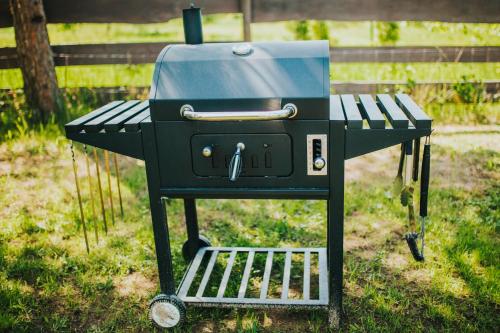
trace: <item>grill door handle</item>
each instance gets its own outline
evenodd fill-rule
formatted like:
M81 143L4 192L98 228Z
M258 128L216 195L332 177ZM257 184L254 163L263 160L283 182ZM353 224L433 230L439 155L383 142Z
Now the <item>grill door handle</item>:
M281 110L263 111L238 111L196 112L192 106L187 104L182 106L180 110L181 116L189 120L208 121L242 121L275 120L292 118L296 115L298 111L296 106L292 103L288 103Z

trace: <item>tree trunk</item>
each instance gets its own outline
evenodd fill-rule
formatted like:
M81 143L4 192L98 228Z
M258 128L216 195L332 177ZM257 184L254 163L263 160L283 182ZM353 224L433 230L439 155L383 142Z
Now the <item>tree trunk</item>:
M34 110L36 115L41 121L46 121L51 114L58 112L61 108L60 98L55 71L52 51L49 42L48 34L46 26L46 18L42 0L10 0L10 5L15 31L15 35L18 58L23 77L24 85L24 90L28 103Z

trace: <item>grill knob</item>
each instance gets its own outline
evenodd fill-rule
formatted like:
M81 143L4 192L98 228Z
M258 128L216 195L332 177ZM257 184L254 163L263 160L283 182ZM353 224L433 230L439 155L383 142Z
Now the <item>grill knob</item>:
M325 160L321 157L318 157L314 159L314 167L318 170L320 170L324 168L326 164Z
M202 155L207 158L212 156L212 147L208 146L207 146L202 149Z

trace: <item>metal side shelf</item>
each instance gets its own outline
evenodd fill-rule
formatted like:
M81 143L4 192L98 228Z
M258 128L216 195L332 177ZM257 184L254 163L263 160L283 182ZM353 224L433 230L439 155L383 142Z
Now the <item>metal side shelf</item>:
M150 112L149 109L149 101L130 100L132 101L113 101L66 124L65 129L67 138L74 141L104 149L135 158L144 159L142 141L142 135L140 129L141 123L149 121Z
M330 95L330 104L331 120L345 122L345 159L349 159L412 140L426 136L431 134L432 119L406 94L397 94L393 97L387 94L378 94L375 99L369 95L363 94L359 95L359 103L354 95Z
M319 308L326 309L328 302L328 286L326 248L259 248L237 247L204 247L199 250L190 264L178 289L177 294L187 305L205 307L218 306L255 308L259 307L306 308ZM293 254L299 254L303 260L300 264L303 268L301 297L289 297L292 266L292 258ZM249 282L252 272L257 270L261 272L260 290L252 296L247 296L249 292ZM275 297L270 294L270 283L277 283L272 278L271 272L281 268L282 280L278 281L281 287L280 295ZM231 297L226 296L228 284L233 275L241 276L241 280L236 282L239 286L237 294ZM242 274L238 274L233 270L238 255L246 257ZM229 254L224 267L219 266L215 269L218 257L225 253ZM265 264L261 267L254 267L258 264L255 259L256 255L265 256ZM207 288L209 284L213 286L218 285L217 294L208 296ZM277 254L284 254L284 265L273 261ZM317 256L317 265L312 265L312 256ZM217 269L219 273L214 273ZM317 277L317 281L312 280Z

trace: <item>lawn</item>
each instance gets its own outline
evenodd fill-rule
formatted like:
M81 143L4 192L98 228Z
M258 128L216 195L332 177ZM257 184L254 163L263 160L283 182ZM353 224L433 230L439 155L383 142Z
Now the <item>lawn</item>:
M393 148L347 162L345 268L345 320L341 331L366 332L436 331L493 332L499 327L500 284L499 239L500 172L499 127L490 125L481 127L439 127L433 139L432 177L430 200L430 220L427 237L426 263L414 263L401 236L407 231L404 208L389 195L397 165L397 149ZM87 331L91 332L148 331L147 303L158 291L156 266L143 163L119 157L125 214L123 220L119 215L106 236L98 218L99 245L95 241L82 148L78 145L76 151L86 215L89 220L91 252L86 254L75 194L68 143L55 126L32 132L0 144L0 331ZM216 245L269 246L325 246L325 203L321 201L198 200L202 232ZM324 332L326 317L320 312L289 313L277 311L233 310L203 310L190 308L189 322L183 331L220 332ZM180 255L180 247L185 240L182 201L170 199L168 206L176 276L181 277L185 264Z

